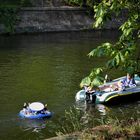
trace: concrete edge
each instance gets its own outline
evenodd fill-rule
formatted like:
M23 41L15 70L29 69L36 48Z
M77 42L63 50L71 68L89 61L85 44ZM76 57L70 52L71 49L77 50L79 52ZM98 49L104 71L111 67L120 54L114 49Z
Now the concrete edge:
M20 8L20 10L25 11L86 11L86 8L78 7L63 6L62 6L60 7L24 7Z

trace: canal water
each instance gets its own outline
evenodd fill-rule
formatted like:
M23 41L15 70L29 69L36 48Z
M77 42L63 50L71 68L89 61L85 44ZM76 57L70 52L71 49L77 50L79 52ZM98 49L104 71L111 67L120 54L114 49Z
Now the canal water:
M105 58L94 58L90 59L87 55L90 51L98 45L108 40L112 42L116 40L119 34L115 31L106 31L102 32L98 31L96 32L82 32L60 33L53 33L30 35L0 36L0 41L0 139L3 140L27 140L31 139L36 140L53 137L57 131L57 123L63 118L65 110L69 110L70 107L75 106L75 95L78 90L80 90L79 85L81 79L88 75L91 69L97 66L101 66L106 60ZM27 120L19 118L18 113L22 108L24 102L29 103L34 102L39 101L48 104L48 108L53 112L53 118L46 120ZM93 106L88 109L92 112L93 117L97 116L99 117L103 115L111 114L115 114L116 116L131 117L133 113L138 116L140 113L139 106L140 108L140 102L137 102L129 104L124 104L116 106L107 107L108 109L104 111L104 106ZM116 71L111 73L112 78L115 78L124 74Z

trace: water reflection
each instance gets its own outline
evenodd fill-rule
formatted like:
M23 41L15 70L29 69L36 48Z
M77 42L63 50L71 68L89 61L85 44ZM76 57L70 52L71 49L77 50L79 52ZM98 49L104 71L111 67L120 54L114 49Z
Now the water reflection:
M106 106L102 104L98 104L94 107L100 112L100 115L106 115L109 110L110 109Z
M80 101L75 103L76 107L76 109L77 109L90 114L94 114L95 112L95 110L99 112L101 116L102 115L105 115L109 112L111 108L108 107L102 104L87 104L86 102L82 101L83 102Z
M25 119L21 119L20 123L19 121L20 128L24 130L25 131L31 130L33 132L39 132L43 129L46 128L47 120L46 119L42 120L44 119L36 120L31 120Z
M76 109L80 110L85 112L87 107L87 105L85 101L78 101L74 103L76 104L75 105Z

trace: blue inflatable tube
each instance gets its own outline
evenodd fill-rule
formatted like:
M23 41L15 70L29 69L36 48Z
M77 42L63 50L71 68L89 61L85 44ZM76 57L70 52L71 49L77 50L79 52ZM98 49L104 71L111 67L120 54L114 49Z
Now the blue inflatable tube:
M19 116L23 118L32 119L36 119L49 118L52 116L52 112L48 111L45 112L47 113L40 113L34 114L36 113L31 113L25 114L25 111L21 110L19 113Z

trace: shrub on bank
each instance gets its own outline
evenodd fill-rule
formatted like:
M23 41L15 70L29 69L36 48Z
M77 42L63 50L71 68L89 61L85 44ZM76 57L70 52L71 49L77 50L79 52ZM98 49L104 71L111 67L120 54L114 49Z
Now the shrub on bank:
M0 24L4 25L5 29L6 32L9 33L13 33L14 31L14 24L15 26L17 19L18 21L17 13L19 8L16 6L10 6L6 5L8 6L0 6Z
M94 140L92 139L99 140L104 140L108 139L112 140L121 138L124 139L128 139L134 137L140 137L140 120L138 117L134 116L133 116L130 118L125 119L114 117L116 116L105 116L98 119L94 118L94 117L87 114L88 113L83 113L79 110L75 111L77 110L71 108L70 111L66 111L65 116L63 119L65 123L60 123L60 128L58 133L57 131L57 135L61 136L69 134L68 135L68 137L77 137L77 139L88 140Z
M0 24L3 25L6 32L7 33L14 33L14 27L17 22L19 20L19 16L18 18L17 14L21 7L31 6L30 0L11 0L13 1L9 0L0 0Z

